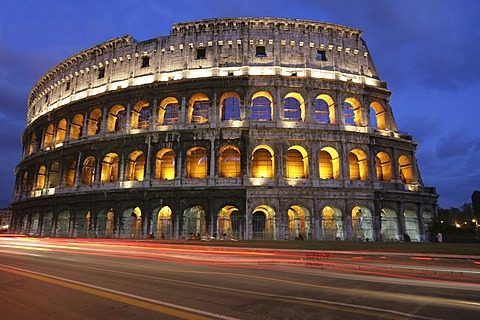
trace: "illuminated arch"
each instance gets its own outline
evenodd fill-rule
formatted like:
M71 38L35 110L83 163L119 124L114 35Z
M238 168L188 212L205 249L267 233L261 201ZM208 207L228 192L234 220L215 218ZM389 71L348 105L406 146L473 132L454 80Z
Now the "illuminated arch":
M38 190L40 190L44 188L45 187L46 173L46 168L43 164L38 170L37 174L36 185L35 189Z
M338 152L334 148L330 147L325 147L320 150L319 156L319 174L321 179L340 179L340 162Z
M293 92L289 92L284 98L284 119L290 121L305 122L305 106L304 99L299 93Z
M315 104L315 122L318 123L331 124L335 124L336 120L335 113L335 105L333 99L329 95L321 94L316 97Z
M102 115L102 111L99 109L94 109L90 114L88 119L87 130L87 135L89 136L93 136L99 133L101 128Z
M118 181L119 167L119 158L118 154L114 153L109 153L103 158L102 165L101 178L101 182L114 182Z
M405 233L409 236L412 241L420 241L419 226L418 219L416 211L410 209L406 209L403 214L404 221L405 225Z
M94 182L95 162L96 164L95 157L91 156L88 156L84 161L83 163L81 176L81 180L82 184L88 185L92 185Z
M49 173L48 176L48 188L55 188L58 186L59 180L59 175L60 167L58 162L54 162L50 167Z
M146 101L142 100L141 100L136 103L132 109L131 114L131 118L132 128L135 129L146 129L149 127L151 116L151 112L150 103Z
M373 218L371 212L366 207L355 206L352 210L352 223L353 239L361 241L369 241L374 240L373 236Z
M142 235L142 213L139 207L131 208L125 210L122 215L123 224L121 224L122 228L120 236L122 238L128 238L139 239Z
M179 123L179 118L180 110L179 103L177 99L173 97L167 97L161 101L159 111L158 120L159 124L164 125L171 125Z
M223 94L220 98L220 118L222 121L235 120L241 120L240 109L240 97L237 93L233 92L229 92Z
M275 240L275 212L271 206L265 205L260 205L255 208L252 213L251 221L252 225L252 240Z
M30 142L28 148L28 154L29 156L32 155L35 150L36 137L35 133L32 133L30 138Z
M107 129L108 132L121 132L125 131L126 127L126 111L124 106L122 105L113 105L108 114Z
M392 179L392 165L390 156L387 153L383 152L378 152L376 156L376 171L377 179L380 181L391 181Z
M288 227L289 239L309 239L310 235L310 215L309 211L305 207L298 205L293 205L287 210L288 222Z
M170 207L168 206L164 206L158 211L157 222L157 232L156 237L162 239L171 239L173 235L172 232L172 211Z
M349 162L350 180L368 180L369 177L368 172L368 161L367 157L363 151L359 149L353 149L348 156Z
M370 104L371 112L371 126L374 127L376 126L377 129L385 130L386 128L385 113L384 107L378 102L373 102Z
M125 180L128 181L144 181L145 159L143 151L138 150L131 152L128 158L127 167Z
M258 121L273 121L273 100L272 95L268 92L264 91L260 91L255 93L252 97L251 110L251 120Z
M268 146L264 145L260 145L255 148L252 153L252 178L274 178L274 153L272 149Z
M228 146L224 146L220 149L219 156L219 176L225 178L237 178L241 176L240 163L240 153L239 149L235 146L231 145L226 145Z
M75 184L76 170L77 162L74 160L68 160L65 165L63 177L64 185L68 187L73 185Z
M201 93L196 93L191 97L189 101L188 112L188 122L192 124L203 124L209 122L210 100L205 94Z
M207 154L205 148L201 147L193 147L187 151L186 156L187 154L186 165L186 172L187 178L207 178L208 160Z
M287 150L286 157L286 178L308 178L308 155L306 151L303 147L297 145L291 147Z
M164 148L157 152L155 160L155 179L164 180L173 180L175 177L175 153L172 149Z
M325 206L322 211L322 225L324 240L331 241L339 239L340 240L344 240L343 229L343 219L341 210L330 206Z
M414 182L413 173L413 169L412 164L410 160L407 156L403 155L399 157L398 162L399 167L400 177L403 183L412 183Z
M77 140L82 136L84 123L84 116L80 114L76 114L73 118L70 127L70 140Z
M44 148L48 148L48 147L52 146L53 142L54 127L53 124L50 124L45 131L44 138Z
M56 144L64 142L66 137L67 123L66 119L61 119L63 120L60 120L57 126L56 132L55 141Z
M394 210L387 208L383 208L381 211L381 221L380 240L385 241L394 241L399 240L398 233L398 221L396 213Z
M239 239L243 238L243 233L245 229L245 219L244 215L241 215L239 211L235 206L228 205L223 207L220 211L218 215L217 222L217 229L219 236L223 239Z
M199 234L201 238L206 234L206 227L205 210L200 206L194 206L185 210L183 214L182 233L182 238L187 239L196 238Z
M345 122L343 122L347 125L356 126L362 126L362 111L360 102L354 98L347 98L344 102L344 118Z

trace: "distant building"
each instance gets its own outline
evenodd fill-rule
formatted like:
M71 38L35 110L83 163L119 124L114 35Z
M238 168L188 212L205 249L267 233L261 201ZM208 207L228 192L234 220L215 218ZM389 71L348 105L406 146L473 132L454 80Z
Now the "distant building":
M11 225L12 211L10 208L6 208L4 209L0 209L0 233L4 233L8 232L9 226Z
M28 99L27 126L22 136L23 148L22 159L16 168L16 183L13 207L13 231L51 237L94 237L184 239L202 237L286 240L300 239L317 240L396 241L408 234L412 241L426 241L425 223L436 216L438 196L434 188L423 185L415 154L417 143L397 128L386 83L380 79L361 31L350 27L314 21L276 18L239 18L235 19L214 19L175 24L169 35L139 42L129 35L107 41L78 53L49 70L34 86Z

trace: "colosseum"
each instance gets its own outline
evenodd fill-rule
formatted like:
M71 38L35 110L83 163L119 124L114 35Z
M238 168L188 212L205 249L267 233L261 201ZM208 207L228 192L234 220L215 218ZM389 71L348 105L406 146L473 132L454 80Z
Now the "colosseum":
M406 233L414 241L428 241L428 222L438 214L436 188L423 186L415 155L417 145L408 134L398 130L390 103L391 92L380 78L360 30L335 24L306 20L275 18L224 18L174 24L169 35L139 42L128 35L110 40L75 54L48 71L34 86L28 98L27 126L22 136L22 158L15 170L16 182L12 204L14 232L47 237L80 237L183 239L294 240L403 241Z

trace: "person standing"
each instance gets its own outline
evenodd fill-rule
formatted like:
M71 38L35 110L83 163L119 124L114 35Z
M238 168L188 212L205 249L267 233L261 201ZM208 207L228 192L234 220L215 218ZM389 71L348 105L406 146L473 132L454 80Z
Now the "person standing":
M443 239L443 235L439 232L438 231L436 238L438 243L442 243Z

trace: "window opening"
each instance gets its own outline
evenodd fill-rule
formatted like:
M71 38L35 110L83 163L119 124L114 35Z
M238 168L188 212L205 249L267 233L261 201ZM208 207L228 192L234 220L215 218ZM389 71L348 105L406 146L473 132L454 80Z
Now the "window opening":
M252 120L259 121L271 121L271 101L267 98L263 96L262 96L255 98L252 102L252 114L251 116Z
M266 57L266 51L265 46L257 46L256 49L256 57Z
M223 105L222 120L240 120L240 110L239 99L235 97L228 97L223 101Z
M354 112L353 107L350 103L346 102L344 104L344 110L345 124L348 125L354 126L356 125L355 120L355 116Z
M290 97L289 97L284 100L284 116L285 120L297 121L301 121L301 108L300 103L297 99Z
M98 71L99 71L98 74L98 79L104 78L105 74L105 69L103 68L99 68Z
M326 56L326 52L323 50L317 50L316 60L321 61L327 61Z
M177 124L179 119L179 108L178 104L168 104L165 109L164 118L164 124L166 125Z
M206 59L206 49L204 48L198 48L197 51L197 59Z
M143 57L142 58L142 64L141 66L142 68L149 67L149 65L150 57L146 56L145 56Z
M70 89L70 81L67 81L66 83L66 87L65 91L71 90Z
M210 101L207 100L203 101L195 101L193 106L192 119L192 123L200 124L207 123L209 118L209 102Z
M328 104L325 100L321 99L317 99L315 102L315 122L318 123L324 123L322 124L330 123L329 108Z

